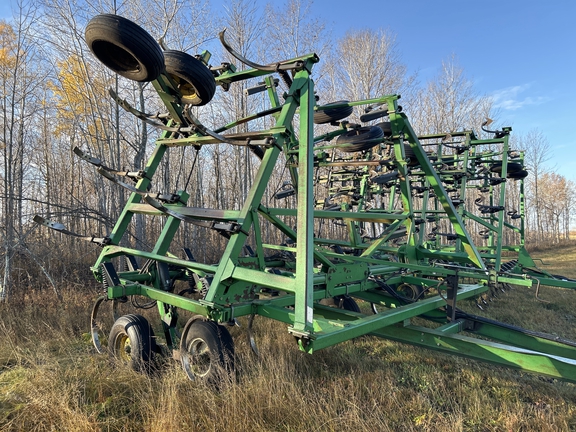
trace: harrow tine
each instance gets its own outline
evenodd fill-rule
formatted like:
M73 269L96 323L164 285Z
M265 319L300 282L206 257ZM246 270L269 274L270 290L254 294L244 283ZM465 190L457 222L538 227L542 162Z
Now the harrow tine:
M110 238L106 237L85 236L80 234L75 233L71 231L67 230L63 224L51 221L39 215L36 215L33 220L37 224L45 226L51 229L66 235L70 235L79 239L95 243L103 247L110 244Z
M535 292L535 297L539 302L546 303L550 303L550 301L545 300L539 297L540 281L539 279L535 279L537 280L537 286Z
M279 72L283 78L286 71L296 69L302 67L302 61L298 59L292 60L286 60L267 65L262 65L251 61L239 53L226 41L225 36L226 28L219 33L219 39L224 47L233 57L250 67L258 70L270 72Z
M42 217L43 216L37 215L36 215L33 220L36 224L42 225L57 231L62 232L66 231L64 226L63 224L54 222Z
M165 194L150 192L149 190L143 191L139 189L134 186L121 181L111 174L114 172L101 167L97 168L97 172L109 180L124 188L133 193L137 194L141 196L150 196L163 202L172 204L180 201L179 195L175 194Z
M102 160L89 155L78 147L74 147L73 151L77 156L91 164L96 166L99 167L103 166Z
M145 193L144 198L145 202L161 212L180 220L197 225L211 228L213 224L209 221L203 221L194 219L165 207L161 202L155 199L151 196Z
M141 171L121 171L113 169L104 165L101 159L91 156L76 146L73 150L74 153L83 160L97 167L99 173L111 180L113 179L109 175L113 174L122 176L130 178L136 181L146 177L145 172Z
M181 127L171 127L167 126L160 122L154 121L154 120L159 118L158 116L154 116L140 111L132 107L127 101L122 99L111 89L109 89L109 93L113 100L122 108L126 111L132 114L141 120L150 125L159 129L171 132L177 132L181 131Z
M251 350L257 358L260 358L260 354L255 340L252 327L254 322L255 316L255 314L251 314L249 318L247 329L247 334L248 340Z
M107 179L123 187L133 193L141 194L142 192L133 186L123 182L115 178L108 170L104 169L100 166L97 170L97 172Z

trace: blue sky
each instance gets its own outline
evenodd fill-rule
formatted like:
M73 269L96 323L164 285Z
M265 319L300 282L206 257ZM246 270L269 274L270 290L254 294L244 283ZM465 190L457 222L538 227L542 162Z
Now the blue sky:
M316 1L313 9L325 19L336 36L353 29L382 27L396 34L398 47L403 61L412 72L419 71L420 81L424 82L436 75L442 62L454 54L479 93L493 96L499 109L499 124L512 126L514 134L525 134L534 129L541 131L549 141L552 151L549 167L576 182L576 0L570 0L475 0L405 0L401 2L389 2L385 0L360 0L355 3L342 0Z
M441 62L454 54L479 93L493 96L499 109L499 124L513 126L513 133L525 134L536 128L546 136L552 149L549 166L569 179L576 180L576 0L434 0L407 0L393 2L386 0L359 0L355 2L340 0L316 0L311 7L315 15L325 21L336 39L349 30L368 28L386 28L396 35L398 49L410 73L418 72L420 81L424 83L438 72ZM10 17L10 0L0 0L0 17ZM272 0L280 6L284 0Z

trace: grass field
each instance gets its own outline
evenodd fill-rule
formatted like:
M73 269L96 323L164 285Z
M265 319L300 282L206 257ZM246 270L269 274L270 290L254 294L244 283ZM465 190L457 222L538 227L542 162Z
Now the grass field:
M0 305L0 431L380 431L576 431L576 385L497 367L367 336L308 355L299 351L284 325L261 319L256 319L255 332L261 356L256 358L252 355L242 329L231 329L236 342L238 376L236 382L225 385L217 391L187 379L178 364L170 362L157 374L151 377L136 373L125 367L112 365L106 355L96 355L86 330L95 293L88 289L84 292L64 292L65 301L57 302L52 291L30 294L18 304ZM471 312L531 329L556 334L576 341L576 292L543 287L540 295L551 303L537 302L533 290L516 287L491 302L488 309L482 313L473 302L459 305ZM576 278L576 244L560 249L535 251L534 256L549 262L554 257L555 265L542 268Z

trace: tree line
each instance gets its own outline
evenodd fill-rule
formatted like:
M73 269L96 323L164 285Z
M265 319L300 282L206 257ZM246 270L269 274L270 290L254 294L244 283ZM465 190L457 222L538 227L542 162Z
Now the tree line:
M325 21L311 13L308 2L288 0L282 5L261 4L253 0L233 0L222 10L215 10L208 0L138 0L89 2L82 0L30 0L17 3L11 19L0 21L0 160L0 190L1 298L6 298L19 287L51 285L56 292L63 283L84 284L89 266L98 252L93 245L43 229L31 222L36 213L65 225L70 231L103 237L111 231L128 194L95 173L94 168L78 159L72 151L75 146L105 161L107 166L128 170L141 170L153 148L159 132L121 109L109 96L109 88L142 112L158 112L162 109L151 85L121 79L94 59L84 41L84 29L89 19L100 13L114 13L128 17L170 48L196 54L207 48L212 54L211 65L233 61L217 42L217 33L225 27L227 40L245 57L264 64L316 51L321 60L313 75L320 104L341 100L369 99L387 94L402 94L402 104L418 134L427 134L472 129L479 131L486 117L499 119L491 97L478 94L455 58L440 60L437 75L425 84L404 65L395 35L387 29L351 30L341 37L333 37ZM156 191L187 190L196 204L207 208L238 209L246 197L258 162L247 147L216 145L199 149L182 147L169 150L153 186ZM524 149L525 164L531 173L526 182L526 229L528 241L559 241L568 237L574 202L573 182L554 172L546 164L551 150L545 136L537 130L514 134L514 147ZM213 101L205 107L194 107L194 114L209 126L225 124L263 109L266 99L260 95L246 96L243 91L252 83L233 84L228 92L218 91ZM176 246L196 247L196 259L210 262L223 243L221 237L196 226L180 232ZM135 215L127 242L138 248L148 248L162 228L162 221ZM287 172L279 170L266 195L272 206L273 194L283 186ZM269 118L237 126L237 133L248 127L269 128ZM519 207L519 193L511 192L511 207ZM264 233L271 242L282 241L272 233ZM360 113L355 112L350 121L357 121Z

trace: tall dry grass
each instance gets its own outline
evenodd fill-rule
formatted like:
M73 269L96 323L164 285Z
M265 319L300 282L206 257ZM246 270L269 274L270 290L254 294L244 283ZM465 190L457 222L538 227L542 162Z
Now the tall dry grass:
M93 294L71 290L63 292L64 301L58 302L52 292L32 292L16 304L0 304L0 431L378 431L576 431L576 385L492 366L371 337L363 337L309 355L298 351L284 324L258 319L254 326L261 358L254 358L242 328L231 328L236 344L238 378L216 391L200 383L188 381L178 364L170 362L156 375L146 376L109 362L107 356L95 354L87 333ZM552 301L546 304L536 301L533 290L517 287L494 300L485 312L481 312L471 303L460 305L473 312L542 331L553 332L574 339L575 291L543 288L541 296ZM576 258L576 247L569 252Z

